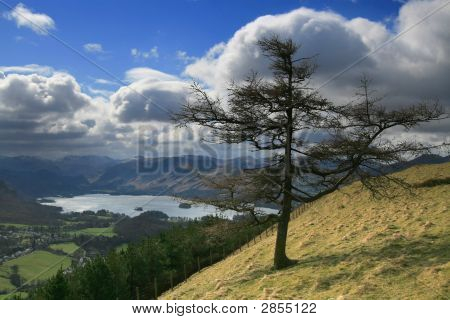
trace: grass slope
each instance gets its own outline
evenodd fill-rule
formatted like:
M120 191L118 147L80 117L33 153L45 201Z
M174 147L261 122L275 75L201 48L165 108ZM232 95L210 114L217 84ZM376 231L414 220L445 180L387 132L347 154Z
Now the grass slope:
M276 271L271 268L275 237L271 236L216 264L194 275L173 290L163 295L162 299L450 299L450 162L446 164L417 166L395 174L406 178L410 183L423 186L415 188L415 195L403 194L394 200L373 200L367 191L361 189L361 184L357 182L319 200L290 224L287 249L289 257L300 260L298 264L285 270ZM398 189L392 193L401 193Z

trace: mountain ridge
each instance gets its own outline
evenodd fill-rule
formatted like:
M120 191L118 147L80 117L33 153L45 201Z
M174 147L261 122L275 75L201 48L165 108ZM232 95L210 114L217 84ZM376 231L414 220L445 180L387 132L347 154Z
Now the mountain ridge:
M221 174L225 172L232 173L242 169L260 166L266 160L253 158L243 158L221 159L206 156L187 155L176 157L145 158L139 157L132 159L118 160L101 156L69 156L56 160L50 160L27 156L9 157L0 157L0 180L5 181L21 195L31 198L51 196L72 196L90 193L128 194L132 195L148 194L157 195L176 195L189 198L201 196L206 197L217 195L218 191L210 188L203 183L200 174ZM389 171L397 171L419 163L441 163L450 161L450 157L443 157L436 155L425 155L389 169Z

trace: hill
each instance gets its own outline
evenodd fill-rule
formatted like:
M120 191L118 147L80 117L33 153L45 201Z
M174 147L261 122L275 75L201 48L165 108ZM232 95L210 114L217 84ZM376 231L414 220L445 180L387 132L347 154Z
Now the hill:
M67 170L63 171L57 162L33 157L19 156L17 157L0 157L0 180L4 181L21 195L33 198L35 197L50 196L79 194L89 187L88 179L81 175L69 175L65 173Z
M391 190L399 196L393 200L386 199L376 200L356 182L317 201L297 218L292 220L289 231L287 252L290 257L300 261L294 267L279 271L271 269L275 237L270 235L259 242L196 274L170 292L166 292L161 298L166 299L450 299L450 163L431 165L419 165L393 175L405 177L415 187L412 195L397 189Z
M56 207L45 206L29 200L24 199L17 195L18 194L4 183L5 182L0 181L0 222L3 223L44 224L54 224L59 216L60 208Z
M168 221L169 217L164 213L160 211L146 211L135 217L125 217L118 222L114 227L114 231L120 236L130 242L137 241L147 236L155 235L160 233L165 230L169 229L171 225Z

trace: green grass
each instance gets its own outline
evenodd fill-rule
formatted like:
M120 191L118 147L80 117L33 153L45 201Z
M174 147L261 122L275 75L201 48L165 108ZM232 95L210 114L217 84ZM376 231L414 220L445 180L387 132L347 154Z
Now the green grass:
M402 195L393 200L386 199L376 200L357 182L319 200L290 223L288 235L287 252L289 257L299 261L293 267L278 271L272 268L275 237L270 235L262 240L191 277L172 291L162 295L163 299L450 299L450 185L440 181L447 181L450 176L450 163L418 166L396 174L408 180L411 184L419 186L426 180L426 186L416 188L413 194L406 194L397 189L391 191ZM440 183L429 183L432 179Z
M10 291L16 288L11 284L9 279L8 277L0 276L0 290L3 291Z
M68 243L64 243L54 244L50 245L49 248L55 250L60 250L69 255L74 253L79 247L75 243L71 242L66 242Z
M14 259L8 261L0 266L0 274L9 276L11 270L11 266L17 265L19 274L25 281L34 281L47 279L56 273L61 268L65 269L70 266L71 262L70 257L58 255L45 251L36 251L27 255ZM9 290L8 284L1 280L0 285L3 284L0 288L0 290Z
M87 228L70 232L74 235L82 235L99 236L112 237L116 235L117 234L113 231L113 227L111 226L112 227L100 228Z

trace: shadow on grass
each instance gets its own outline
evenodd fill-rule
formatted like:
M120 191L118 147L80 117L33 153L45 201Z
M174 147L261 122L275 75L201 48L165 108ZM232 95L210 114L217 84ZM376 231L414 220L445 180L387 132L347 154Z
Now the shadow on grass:
M350 260L363 261L381 261L384 259L394 259L403 256L403 266L416 266L425 267L445 263L450 261L450 235L446 237L438 239L435 237L424 236L416 239L401 239L388 241L384 246L373 248L362 246L350 252L345 252L328 255L317 255L304 259L300 260L298 266L303 267L335 266L341 262Z
M419 184L416 184L417 187L432 187L441 185L445 185L450 184L450 177L446 178L438 179L433 179L427 180Z
M315 268L332 267L336 266L342 262L367 262L367 269L360 267L347 274L350 278L357 278L363 275L365 271L381 263L401 257L401 268L420 267L415 270L410 268L408 271L412 276L422 272L423 268L439 265L450 261L450 235L438 238L426 235L419 238L413 239L403 239L391 240L384 245L378 246L373 248L362 246L348 252L343 252L332 254L320 254L301 259L295 264L283 270L289 270L295 268ZM247 280L252 280L260 277L264 274L273 274L279 271L272 269L262 269L260 268L247 275ZM402 270L399 268L398 273ZM342 278L343 274L338 277Z

